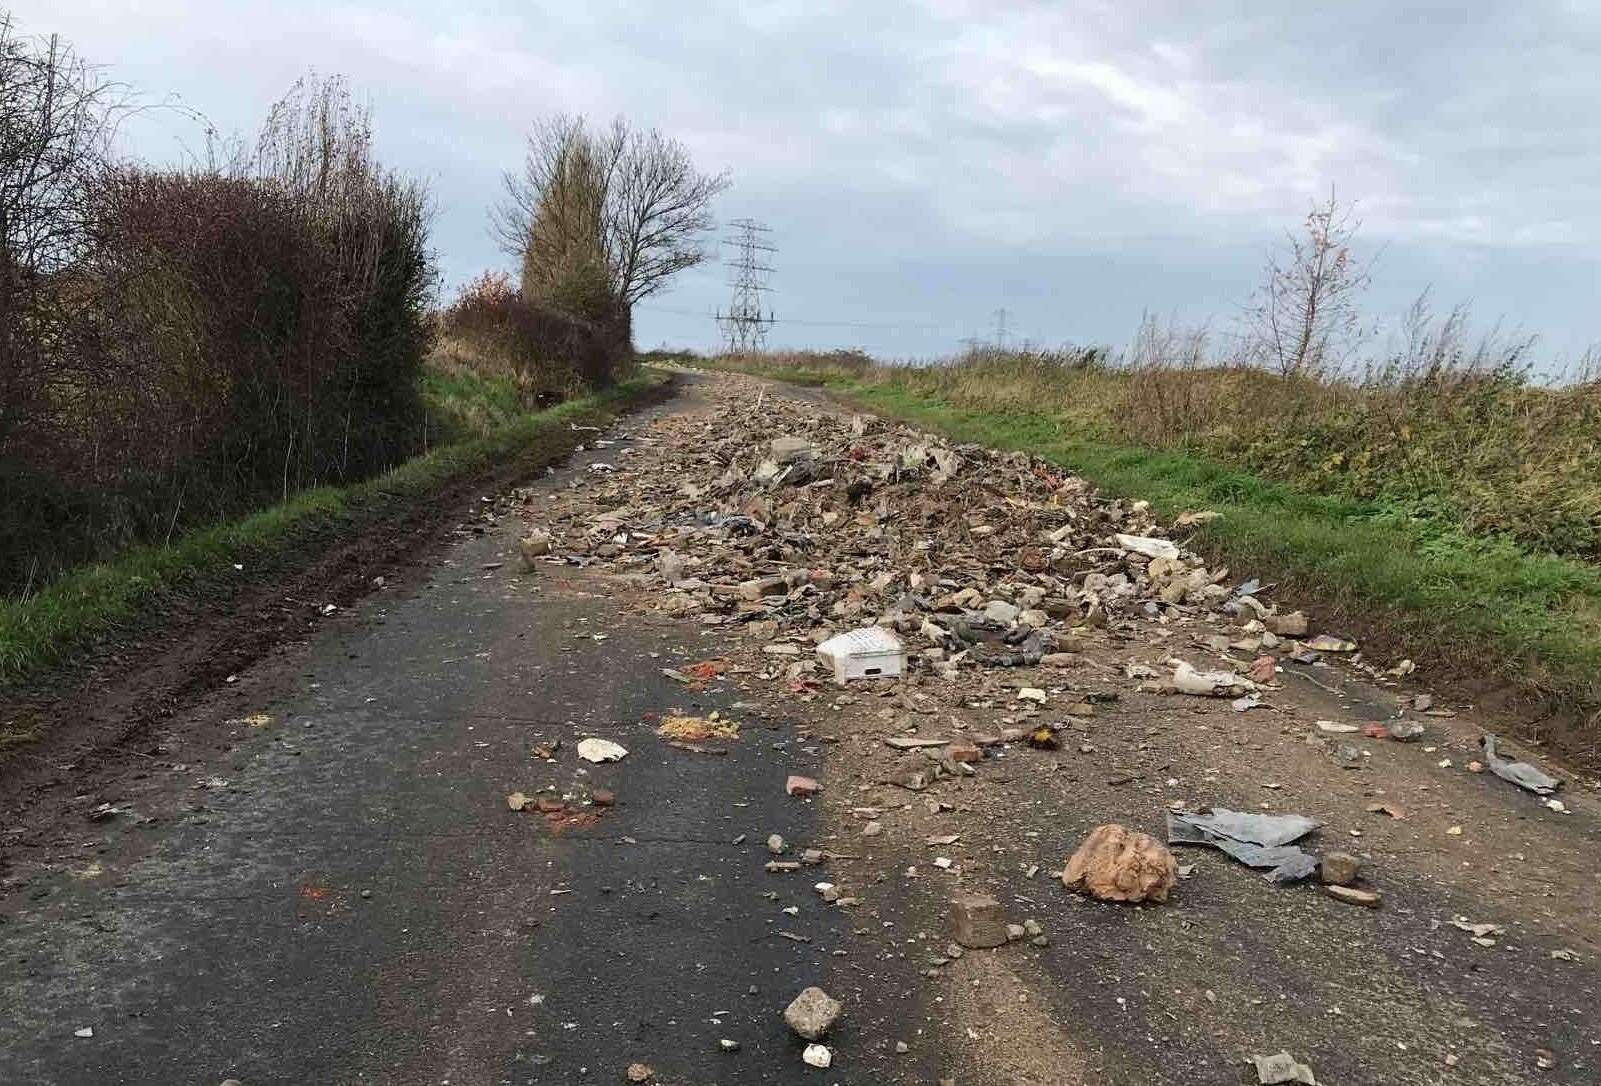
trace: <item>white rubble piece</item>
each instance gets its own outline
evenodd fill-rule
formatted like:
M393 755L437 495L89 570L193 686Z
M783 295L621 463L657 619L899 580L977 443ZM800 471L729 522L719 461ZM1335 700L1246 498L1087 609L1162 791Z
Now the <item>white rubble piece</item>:
M865 678L899 677L905 669L906 657L903 645L894 634L878 626L855 629L828 639L817 646L816 653L820 661L832 671L836 682L842 683Z
M616 742L592 737L581 740L577 746L577 753L580 758L593 763L601 763L621 761L629 752Z
M1169 540L1118 533L1114 537L1119 546L1126 550L1134 552L1153 559L1177 559L1181 553L1179 547Z

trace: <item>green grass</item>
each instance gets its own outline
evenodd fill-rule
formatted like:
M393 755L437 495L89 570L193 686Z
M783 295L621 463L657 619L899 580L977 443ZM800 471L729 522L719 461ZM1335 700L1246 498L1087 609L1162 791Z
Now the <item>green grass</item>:
M1214 510L1223 516L1194 531L1193 548L1231 564L1240 575L1280 580L1289 598L1306 599L1326 618L1360 631L1395 658L1402 656L1512 682L1554 700L1568 713L1591 718L1601 707L1601 567L1528 550L1502 536L1476 536L1446 522L1416 518L1397 506L1311 494L1190 453L1156 450L1109 442L1048 414L967 408L893 380L857 380L848 376L776 367L764 374L822 386L868 409L943 433L953 439L1036 453L1077 473L1112 495L1148 499L1165 518L1187 511ZM1563 744L1577 751L1594 750L1596 734L1588 721Z
M0 601L0 685L13 683L52 663L182 588L229 576L236 562L246 568L333 530L348 529L364 516L396 504L422 499L455 480L516 457L538 444L560 453L577 441L569 424L602 425L663 381L660 375L644 374L603 393L533 414L519 414L470 438L437 448L370 480L348 486L316 488L245 517L197 530L167 544L136 547L110 561L90 565L64 575L30 598ZM449 380L470 405L494 401L494 386L456 375ZM436 382L429 395L446 396L449 387Z

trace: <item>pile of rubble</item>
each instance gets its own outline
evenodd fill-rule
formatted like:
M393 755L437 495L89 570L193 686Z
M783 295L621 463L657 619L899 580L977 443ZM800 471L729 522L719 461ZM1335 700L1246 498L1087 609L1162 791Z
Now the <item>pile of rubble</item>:
M1230 585L1227 568L1211 568L1168 535L1200 523L1202 513L1162 526L1147 502L1109 498L1039 457L947 443L913 429L862 416L844 417L760 394L753 385L720 385L716 412L665 420L679 430L668 439L631 447L615 469L596 470L543 514L524 553L585 565L602 564L653 592L660 611L742 630L770 660L766 672L800 694L825 678L846 678L839 660L815 655L816 645L867 626L896 634L878 647L884 666L962 683L999 668L1070 665L1087 638L1126 639L1138 623L1172 628L1209 614L1238 627L1211 647L1250 653L1233 672L1205 672L1175 658L1137 674L1171 690L1242 697L1272 679L1256 654L1280 646L1301 656L1356 647L1342 638L1295 644L1308 630L1303 614L1282 615L1254 595L1259 584Z

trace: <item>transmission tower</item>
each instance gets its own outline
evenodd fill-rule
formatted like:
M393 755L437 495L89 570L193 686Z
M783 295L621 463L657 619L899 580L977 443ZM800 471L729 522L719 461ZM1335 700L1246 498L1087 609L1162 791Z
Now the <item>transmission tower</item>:
M993 314L995 321L995 333L994 344L997 349L1004 351L1008 345L1008 338L1007 321L1009 314L1008 310L1004 307L996 309Z
M767 331L774 320L771 308L763 312L763 295L771 292L765 277L774 270L763 261L777 249L765 240L770 229L750 218L731 221L734 233L722 243L733 251L725 262L730 272L731 304L727 313L718 310L717 321L724 334L727 352L741 354L760 352L765 347Z

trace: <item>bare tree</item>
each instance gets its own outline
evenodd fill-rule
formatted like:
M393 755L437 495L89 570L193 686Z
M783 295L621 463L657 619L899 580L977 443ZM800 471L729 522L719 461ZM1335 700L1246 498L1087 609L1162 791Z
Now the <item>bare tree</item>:
M1332 190L1327 201L1314 204L1305 218L1303 235L1287 233L1285 250L1269 256L1265 281L1247 310L1248 346L1261 362L1283 375L1320 374L1343 366L1365 335L1357 305L1370 280L1369 265L1356 262L1350 246L1360 227L1352 206L1339 204Z
M540 286L576 268L603 267L611 298L624 320L633 304L661 289L672 276L708 259L700 239L712 226L711 201L729 185L727 174L709 175L697 169L685 145L654 130L638 130L620 117L605 129L594 130L583 117L557 116L533 127L523 168L505 177L506 198L494 213L494 230L507 251L523 261L525 286Z
M91 249L95 228L94 187L106 163L121 104L121 90L80 59L59 38L37 39L17 35L9 17L0 13L0 444L22 420L37 414L49 373L72 360L70 313L86 291L71 279Z

